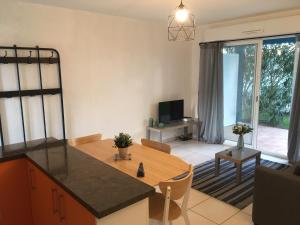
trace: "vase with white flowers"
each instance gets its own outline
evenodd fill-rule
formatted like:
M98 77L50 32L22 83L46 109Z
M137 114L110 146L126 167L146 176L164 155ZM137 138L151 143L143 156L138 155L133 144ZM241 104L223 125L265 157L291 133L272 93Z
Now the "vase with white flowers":
M252 129L249 125L245 124L237 124L233 126L233 130L232 128L234 134L239 135L238 141L237 144L237 149L239 150L243 150L244 146L244 135L253 131L253 127Z

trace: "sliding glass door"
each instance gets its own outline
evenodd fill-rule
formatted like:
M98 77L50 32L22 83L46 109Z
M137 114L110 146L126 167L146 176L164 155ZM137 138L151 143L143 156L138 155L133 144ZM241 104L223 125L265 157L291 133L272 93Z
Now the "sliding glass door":
M256 147L266 153L270 153L274 155L286 157L287 153L288 131L289 126L293 84L294 80L295 47L296 39L295 37L286 37L284 38L276 38L263 40L263 43L262 50L263 48L259 98L259 111Z
M236 43L229 43L224 47L223 52L224 91L224 134L226 140L237 141L238 136L232 133L232 127L237 123L242 123L247 124L254 128L255 125L255 116L256 118L255 110L256 106L255 102L256 84L256 78L259 66L258 64L259 42L252 42L244 43L238 42ZM254 145L254 133L250 133L245 136L245 143L249 145Z
M225 139L231 141L237 141L237 136L232 133L232 127L237 123L242 123L250 125L254 129L253 133L245 135L245 143L264 152L286 157L287 153L287 142L290 112L292 95L292 89L294 78L295 46L296 37L279 37L281 38L226 43L223 52L224 95L224 131Z

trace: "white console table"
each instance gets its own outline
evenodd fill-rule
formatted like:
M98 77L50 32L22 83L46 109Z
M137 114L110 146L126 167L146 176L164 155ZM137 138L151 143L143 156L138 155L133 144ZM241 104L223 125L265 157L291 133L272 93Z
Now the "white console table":
M184 134L184 136L188 136L188 128L191 124L192 125L197 127L197 138L199 142L200 140L200 135L201 121L197 120L198 119L194 119L190 121L183 121L167 124L163 127L149 127L148 125L146 129L147 139L151 140L151 132L154 132L159 133L159 138L160 142L162 142L162 138L163 132L170 130L174 130L181 129L183 128Z

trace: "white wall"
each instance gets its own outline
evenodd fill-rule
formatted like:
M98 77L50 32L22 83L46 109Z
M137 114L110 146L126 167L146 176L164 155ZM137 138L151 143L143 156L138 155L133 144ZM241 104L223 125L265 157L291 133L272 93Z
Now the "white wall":
M157 105L158 101L185 98L185 115L191 115L191 75L192 47L191 43L180 42L172 43L167 41L167 31L165 23L157 23L91 13L87 12L32 4L16 3L1 3L0 14L0 45L9 45L50 47L58 49L61 55L67 137L74 137L97 132L103 133L105 137L110 137L121 131L129 132L136 140L145 135L145 126L149 117L155 117L157 113ZM3 116L5 106L11 105L9 110L5 112L11 123L10 127L10 134L5 134L5 140L13 143L22 141L22 134L13 116L18 111L17 100L5 100L7 101L1 104L1 112ZM59 125L56 121L60 110L53 99L51 103L47 103L48 114L47 118L51 125L49 129L50 135L59 135ZM41 120L41 112L38 104L39 98L38 99L24 100L26 121ZM38 71L35 68L24 65L21 74L23 88L37 87L38 83L32 78L27 77ZM28 137L32 140L43 136L42 127L34 124L28 132ZM12 68L4 68L4 65L0 65L0 87L3 91L3 82L7 80L6 76L15 70ZM48 81L45 81L48 87L53 86L56 81L50 78L52 72L50 66L44 66L43 70L47 73ZM28 101L35 105L34 110L29 112ZM3 121L5 128L8 124L7 120ZM28 55L28 51L20 54ZM17 104L12 105L13 101Z
M253 37L273 35L287 34L300 32L300 15L292 15L294 16L289 16L264 20L253 21L251 22L239 23L232 25L226 25L226 22L222 25L208 27L203 29L203 41L227 40Z
M203 38L203 33L201 28L199 27L197 27L196 32L196 36L194 42L193 40L192 52L192 56L191 67L192 65L191 74L191 80L190 84L191 89L190 94L191 92L191 105L193 116L196 117L198 116L197 104L198 100L198 94L199 78L199 74L200 54L200 50L199 43L202 42Z

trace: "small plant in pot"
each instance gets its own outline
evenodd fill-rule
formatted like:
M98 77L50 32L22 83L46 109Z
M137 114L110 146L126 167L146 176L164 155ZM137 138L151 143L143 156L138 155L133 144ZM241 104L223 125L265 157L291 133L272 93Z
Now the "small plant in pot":
M132 144L132 139L130 135L125 133L119 133L119 135L116 135L114 139L114 143L115 145L114 147L118 148L120 158L125 160L128 154L128 146L129 148Z

